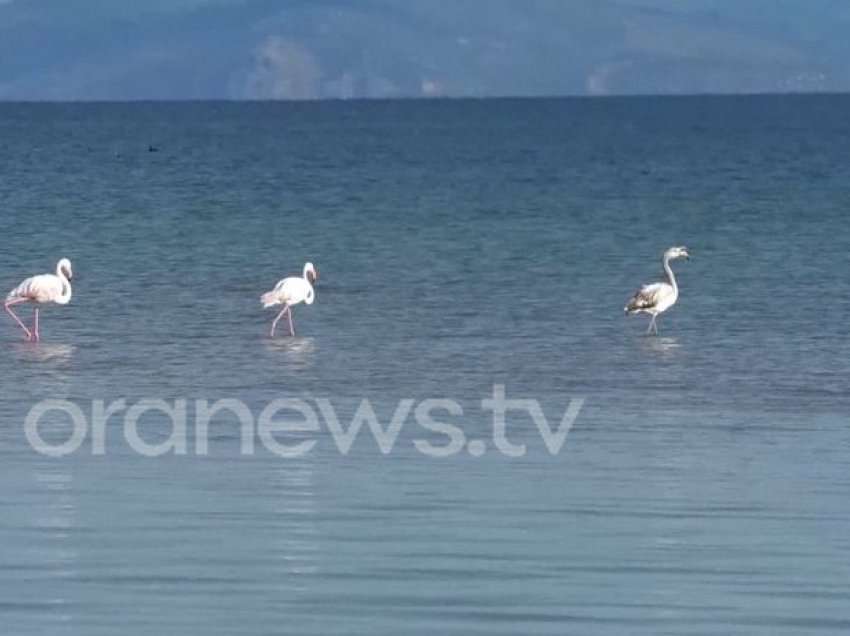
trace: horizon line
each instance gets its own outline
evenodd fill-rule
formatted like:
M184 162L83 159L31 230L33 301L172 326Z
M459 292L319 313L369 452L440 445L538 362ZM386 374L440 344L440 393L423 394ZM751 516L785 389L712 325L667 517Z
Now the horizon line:
M595 100L660 98L680 99L709 98L715 99L753 97L809 97L814 96L831 97L850 96L850 91L827 91L710 92L688 93L619 93L599 95L593 95L581 93L556 95L545 95L435 96L353 97L354 98L322 97L303 99L264 99L213 97L187 98L176 97L170 98L151 97L120 99L82 99L0 98L0 105L69 104L139 104L174 103L271 104L308 104L331 103L386 102L427 102L470 101Z

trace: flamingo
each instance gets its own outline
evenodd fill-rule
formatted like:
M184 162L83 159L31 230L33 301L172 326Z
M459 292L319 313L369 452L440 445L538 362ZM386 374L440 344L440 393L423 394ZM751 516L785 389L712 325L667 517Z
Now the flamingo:
M671 307L678 301L678 287L669 261L680 258L690 259L687 247L681 246L679 247L672 247L665 251L662 260L663 267L668 279L668 282L658 282L642 286L628 302L624 309L627 314L644 313L649 313L652 317L646 333L648 334L653 331L657 336L658 332L656 321L657 316Z
M311 262L306 262L303 269L302 277L293 276L282 279L276 285L273 290L262 295L261 300L263 307L267 308L282 304L284 308L273 321L271 329L271 337L274 337L277 324L284 315L288 315L289 327L291 336L295 335L292 319L292 312L291 307L302 302L309 305L313 304L315 297L313 284L318 278L318 272Z
M4 306L6 311L24 331L28 341L36 342L40 341L39 324L39 305L52 302L61 305L65 305L69 303L72 297L72 290L70 282L73 277L71 262L66 258L62 258L57 265L56 274L46 274L34 276L25 280L8 294ZM35 303L33 330L28 329L12 309L13 306L28 302Z

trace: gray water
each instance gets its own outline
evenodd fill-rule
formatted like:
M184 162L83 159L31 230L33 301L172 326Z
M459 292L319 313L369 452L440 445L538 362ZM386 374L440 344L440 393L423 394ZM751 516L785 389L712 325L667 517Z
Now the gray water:
M850 300L850 119L850 97L800 97L258 104L0 105L0 288L10 289L26 276L52 270L60 256L72 258L76 276L72 304L44 311L41 344L26 343L8 316L0 324L0 633L21 636L192 634L843 634L850 630L850 348L846 334ZM69 399L90 417L93 400L241 400L255 416L278 398L329 399L346 427L360 399L368 398L385 426L400 400L453 399L464 414L435 414L487 447L480 458L463 448L440 460L417 450L417 438L445 447L450 440L407 419L393 449L384 455L366 428L344 455L321 419L321 431L279 436L286 444L313 439L316 447L298 457L281 458L257 443L254 455L243 454L234 418L213 420L207 456L197 455L191 435L187 455L140 456L125 438L121 414L108 420L104 455L93 454L91 430L77 451L57 459L35 451L25 435L24 417L45 398ZM528 447L523 457L507 457L494 446L492 415L480 408L499 383L510 397L536 399L553 427L573 398L585 401L562 447L553 455L528 415L508 416L508 438ZM622 316L624 301L640 284L658 279L663 249L687 244L693 259L676 263L681 301L659 320L660 337L643 337L646 319ZM315 305L295 307L296 338L267 336L273 312L260 308L258 297L284 275L298 274L305 259L320 268ZM54 412L42 419L39 431L52 444L69 439L70 421ZM138 425L148 443L166 440L172 424L153 412Z

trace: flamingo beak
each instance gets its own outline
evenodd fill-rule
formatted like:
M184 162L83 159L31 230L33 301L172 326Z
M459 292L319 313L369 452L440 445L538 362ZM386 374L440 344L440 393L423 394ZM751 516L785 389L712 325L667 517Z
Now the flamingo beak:
M313 284L317 281L319 277L319 273L317 269L314 269L311 273L310 277L311 279L311 284Z

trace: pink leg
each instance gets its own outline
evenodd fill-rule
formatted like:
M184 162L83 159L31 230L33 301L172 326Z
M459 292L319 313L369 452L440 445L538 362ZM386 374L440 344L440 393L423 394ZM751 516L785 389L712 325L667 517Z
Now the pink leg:
M292 315L291 308L288 312L288 317L290 332L290 336L294 336L295 334L293 326Z
M10 301L5 303L5 309L10 316L16 321L18 325L22 328L26 335L27 340L31 340L33 336L29 329L28 329L16 314L12 311L11 307L15 305L23 303L28 301L28 299L22 299L24 298Z
M274 337L276 327L279 321L283 316L285 314L289 311L289 307L285 306L283 310L279 313L275 319L272 324L271 333L271 337Z
M34 328L33 337L36 342L40 341L39 322L39 310L36 306L34 313Z

